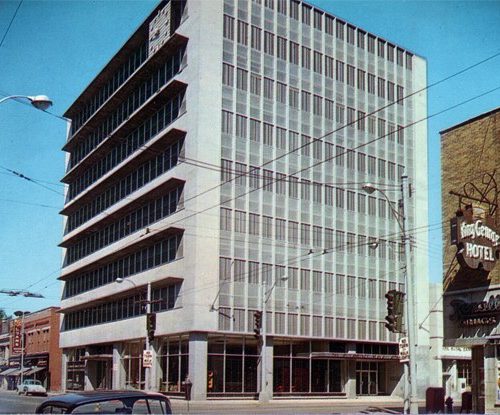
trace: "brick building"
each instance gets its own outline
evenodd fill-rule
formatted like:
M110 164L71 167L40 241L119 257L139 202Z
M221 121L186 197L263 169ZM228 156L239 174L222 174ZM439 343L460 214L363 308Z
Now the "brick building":
M444 268L443 280L444 302L444 345L452 347L472 347L472 391L474 412L495 412L500 404L500 266L498 262L500 251L500 217L498 208L500 155L500 107L440 132L441 134L442 158L442 200Z
M61 390L61 358L62 354L59 345L59 335L60 317L58 307L51 307L25 315L24 320L25 345L24 362L24 370L23 377L36 379L40 380L49 391L57 391ZM12 347L9 363L10 367L20 367L21 353Z

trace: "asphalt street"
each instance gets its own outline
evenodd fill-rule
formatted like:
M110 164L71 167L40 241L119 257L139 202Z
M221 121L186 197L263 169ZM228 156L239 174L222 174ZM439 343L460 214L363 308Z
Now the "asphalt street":
M400 400L387 397L374 397L376 398L352 399L354 400L342 399L329 400L323 399L275 400L265 404L254 400L242 401L229 400L195 401L188 402L184 400L172 399L171 403L174 414L293 414L326 414L357 413L374 407L378 408L387 407L396 409L402 405ZM15 414L34 413L37 406L47 398L36 396L19 396L13 391L0 391L0 414Z

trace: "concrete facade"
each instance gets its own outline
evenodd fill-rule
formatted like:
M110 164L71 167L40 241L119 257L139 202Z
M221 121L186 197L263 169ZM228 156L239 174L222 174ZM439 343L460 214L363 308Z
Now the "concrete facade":
M402 368L397 355L398 337L384 329L385 294L390 288L405 291L398 223L395 217L401 175L408 174L413 190L407 209L407 228L413 240L412 263L415 270L427 269L427 233L414 231L427 225L427 179L426 92L402 99L426 86L426 61L419 56L303 2L214 1L162 2L64 114L74 122L64 149L69 155L64 182L68 184L65 208L66 228L61 245L64 251L61 345L65 353L66 389L146 388L146 375L141 359L146 329L145 305L148 301L157 318L152 348L155 362L149 372L150 388L180 395L187 376L193 382L193 399L221 396L257 396L264 400L283 395L402 395ZM415 272L416 316L428 313L428 275ZM417 359L427 359L430 341L426 329L417 329ZM265 353L253 332L255 313L264 310ZM420 397L428 384L428 370L422 367L417 375ZM362 183L373 182L385 193L364 194ZM151 300L144 295L148 284L152 289Z

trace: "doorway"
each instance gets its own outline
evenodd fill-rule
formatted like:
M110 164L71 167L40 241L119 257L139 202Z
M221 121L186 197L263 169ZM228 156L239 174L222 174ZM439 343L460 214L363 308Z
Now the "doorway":
M356 362L356 394L361 396L363 395L367 395L371 396L379 394L379 382L380 378L379 376L381 363L377 362Z

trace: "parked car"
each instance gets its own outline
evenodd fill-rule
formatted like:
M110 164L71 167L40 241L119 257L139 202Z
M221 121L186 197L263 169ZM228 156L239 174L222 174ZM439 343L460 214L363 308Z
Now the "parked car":
M172 414L171 410L170 401L163 394L138 391L87 391L85 392L68 393L51 397L45 401L37 408L35 413L40 414L54 413L75 414L149 414Z
M17 384L17 393L26 395L31 394L33 395L36 394L47 396L47 392L45 388L39 380L29 379L24 379L22 383Z

